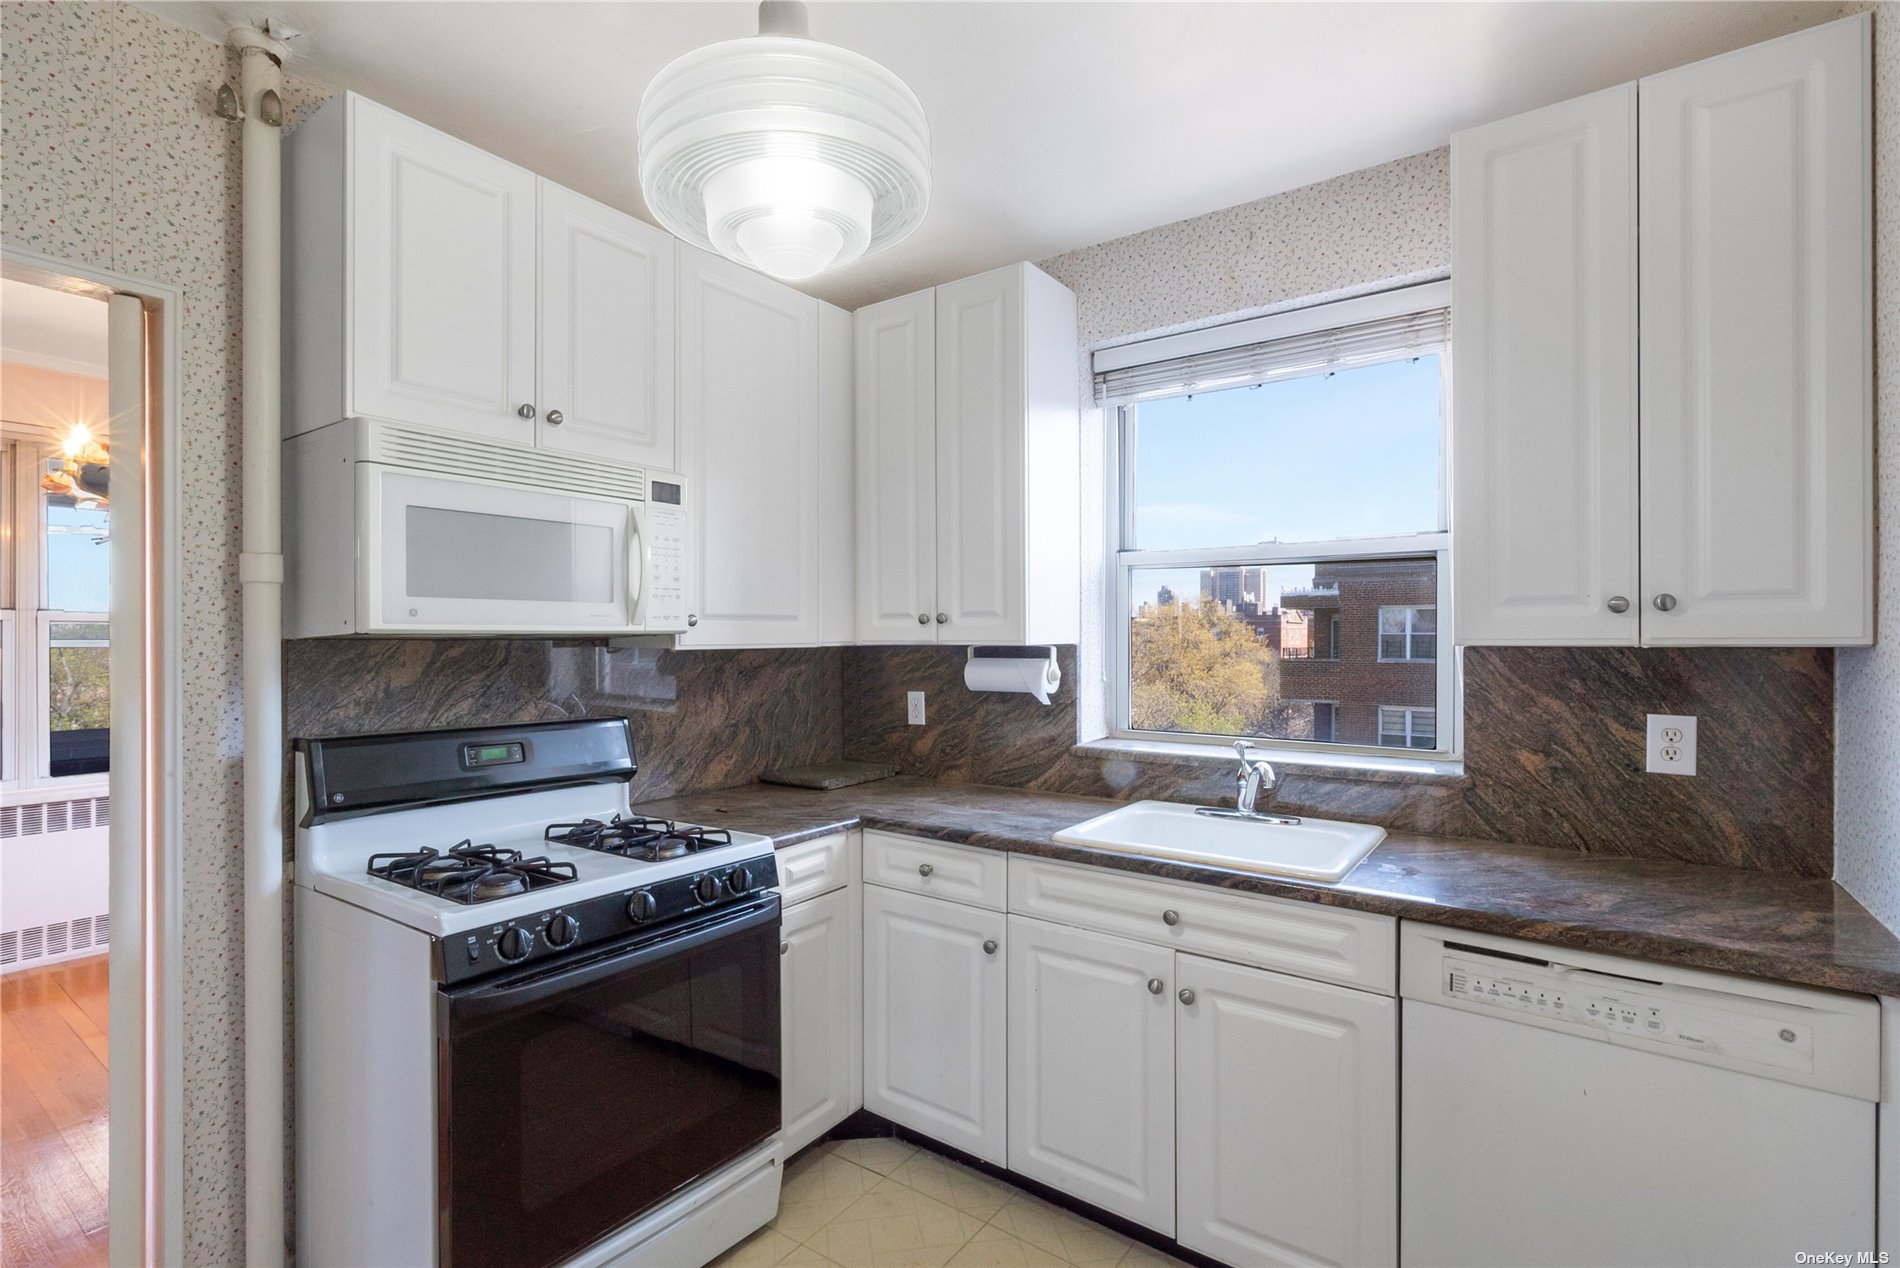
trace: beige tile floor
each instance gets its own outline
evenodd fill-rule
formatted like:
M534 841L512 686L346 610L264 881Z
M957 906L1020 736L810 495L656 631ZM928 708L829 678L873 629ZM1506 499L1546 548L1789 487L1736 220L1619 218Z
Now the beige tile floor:
M777 1219L715 1262L714 1268L826 1268L1111 1268L1179 1268L1181 1262L1013 1187L929 1151L889 1138L828 1143L804 1153L786 1169Z

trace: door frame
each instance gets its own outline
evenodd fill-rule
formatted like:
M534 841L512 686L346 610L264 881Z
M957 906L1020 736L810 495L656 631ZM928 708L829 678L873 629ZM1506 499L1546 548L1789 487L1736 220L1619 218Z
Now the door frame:
M115 847L110 863L113 931L109 954L109 1253L112 1264L183 1262L182 1028L182 647L181 606L182 526L179 506L182 394L180 339L181 292L172 286L51 257L8 239L0 244L0 277L93 296L128 295L140 300L145 316L146 409L142 429L145 453L157 455L147 472L143 513L134 526L145 565L139 580L143 644L132 689L139 703L140 761L130 770L114 765L110 792L118 807L135 807L140 827L135 851ZM128 585L114 585L115 609ZM126 686L115 684L115 695L123 700Z

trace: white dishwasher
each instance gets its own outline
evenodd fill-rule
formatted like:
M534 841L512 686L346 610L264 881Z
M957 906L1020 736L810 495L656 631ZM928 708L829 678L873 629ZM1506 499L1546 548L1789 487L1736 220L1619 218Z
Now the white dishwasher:
M1401 927L1401 1262L1407 1268L1580 1266L1793 1264L1801 1254L1875 1250L1876 1126L1879 1091L1879 1005L1869 997L1789 987L1406 922Z

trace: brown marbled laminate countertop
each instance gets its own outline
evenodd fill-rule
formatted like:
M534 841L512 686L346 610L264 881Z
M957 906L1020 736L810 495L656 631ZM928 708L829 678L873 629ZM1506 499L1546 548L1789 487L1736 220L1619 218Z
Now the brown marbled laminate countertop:
M645 813L771 835L779 848L835 831L865 827L1414 919L1453 927L1790 983L1900 996L1900 941L1834 882L1726 867L1597 856L1494 842L1393 833L1340 884L1323 885L1180 862L1056 844L1053 834L1121 803L1085 797L899 777L830 792L756 784L644 803L635 808Z

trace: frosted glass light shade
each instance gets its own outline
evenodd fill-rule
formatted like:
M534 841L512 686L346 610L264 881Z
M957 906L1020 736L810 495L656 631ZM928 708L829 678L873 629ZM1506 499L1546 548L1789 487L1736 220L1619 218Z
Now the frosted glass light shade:
M678 236L777 277L795 281L880 250L906 237L924 217L930 189L928 129L920 103L903 82L879 64L846 49L801 38L766 35L696 49L666 66L645 91L638 119L640 179L649 207L663 226Z

